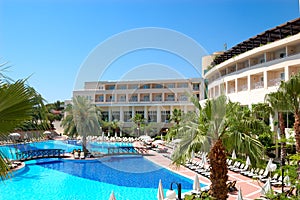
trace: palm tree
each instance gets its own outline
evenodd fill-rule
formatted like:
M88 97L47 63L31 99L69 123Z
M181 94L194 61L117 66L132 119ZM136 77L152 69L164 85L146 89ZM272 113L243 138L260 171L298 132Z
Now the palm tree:
M78 134L75 123L73 116L73 108L72 104L68 104L66 107L65 112L67 113L65 117L63 119L61 123L62 128L63 126L64 131L64 135L68 135L68 136L73 138L78 136Z
M237 103L225 103L228 101L223 95L214 100L208 100L203 108L202 108L197 100L195 107L199 110L194 114L194 118L189 120L179 128L178 133L182 138L182 140L179 146L175 151L172 158L174 163L179 165L185 162L190 155L192 151L196 152L200 150L206 150L210 147L209 155L211 172L210 176L211 182L211 194L214 198L222 200L227 198L227 192L226 183L228 179L227 175L228 171L226 161L227 152L231 150L234 146L239 153L247 153L253 160L258 160L262 155L262 151L263 147L258 140L254 137L250 131L245 132L243 127L252 127L257 129L264 124L255 119L252 119L251 115L244 114L243 108Z
M281 157L283 167L285 165L286 151L286 144L285 129L285 125L284 121L283 112L285 112L289 111L289 105L286 103L288 102L286 98L286 97L282 91L278 91L276 92L270 93L266 95L265 99L266 103L267 101L273 109L274 112L278 112L278 116L279 126L281 141Z
M180 122L182 118L182 113L181 109L179 109L175 108L172 113L170 120L173 121L178 125Z
M133 122L137 125L138 135L139 136L140 136L141 124L143 124L145 120L141 114L137 113L136 113L132 119Z
M278 91L282 92L286 99L286 106L290 106L291 110L294 114L294 120L295 118L294 124L294 128L296 144L296 151L299 155L300 153L300 73L298 73L290 78L287 82L281 82L281 84L278 90ZM298 179L300 179L300 161L298 161Z
M1 101L0 110L0 136L4 137L11 131L13 131L17 127L23 124L27 120L31 120L33 109L33 107L35 104L31 89L24 84L24 81L18 81L14 83L6 83L0 82L0 103ZM0 152L0 176L2 180L8 177L9 169L6 164L6 160Z
M73 119L76 126L76 129L78 132L82 137L82 147L85 154L87 153L86 140L87 135L93 135L99 133L100 133L100 118L97 112L98 111L95 105L91 104L91 103L87 98L79 96L75 97L73 97L73 104L72 109Z
M297 153L300 153L300 73L296 74L298 75L293 76L286 82L282 82L279 88L279 92L280 90L286 98L286 103L291 106L291 110L293 111L295 120L294 122L294 126L296 145L296 149Z

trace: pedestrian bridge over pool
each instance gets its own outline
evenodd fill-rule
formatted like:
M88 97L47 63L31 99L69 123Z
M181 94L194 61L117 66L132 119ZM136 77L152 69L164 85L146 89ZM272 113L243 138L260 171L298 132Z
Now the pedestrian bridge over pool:
M104 151L107 153L99 152L92 152L92 155L96 157L108 156L115 155L126 155L130 154L135 155L143 155L148 154L148 151L149 149L145 147L106 147L107 151Z
M34 159L51 158L60 158L69 157L65 155L65 150L61 149L39 149L37 150L31 150L27 151L17 152L16 155L17 160L24 161L32 160Z

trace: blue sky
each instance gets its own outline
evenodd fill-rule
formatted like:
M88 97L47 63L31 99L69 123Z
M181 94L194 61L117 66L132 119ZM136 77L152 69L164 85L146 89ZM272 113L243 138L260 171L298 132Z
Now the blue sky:
M71 98L77 76L83 63L94 49L102 43L117 34L133 29L148 27L158 27L172 30L185 35L193 40L203 47L206 53L223 50L225 42L229 48L251 37L285 22L299 17L299 0L180 0L69 0L0 0L0 63L8 62L7 66L12 66L5 74L15 79L29 78L28 83L32 86L49 102ZM184 77L196 77L200 75L188 62L172 53L155 49L143 49L143 50L131 52L121 57L112 64L99 79L106 80L119 80L129 74L134 69L144 67L150 69L154 76L169 75L163 70L158 69L169 68ZM143 77L143 73L135 74L136 78ZM149 63L155 63L156 67L149 67Z

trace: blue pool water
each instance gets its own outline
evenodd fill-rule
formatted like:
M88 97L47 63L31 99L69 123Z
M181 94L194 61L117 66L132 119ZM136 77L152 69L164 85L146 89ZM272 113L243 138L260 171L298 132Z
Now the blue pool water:
M57 200L61 199L66 200L84 200L108 200L111 192L114 191L117 200L154 200L158 198L156 196L159 179L161 178L165 192L170 186L171 182L178 182L182 184L183 191L187 191L192 189L192 180L183 177L169 171L149 161L141 156L114 156L112 157L105 157L101 159L92 161L80 160L43 159L26 162L26 167L20 172L14 174L13 178L5 181L0 184L0 199L12 200L19 199L30 199ZM54 143L64 146L65 143L57 143L57 141L44 144L50 148L58 148L50 145L55 145ZM34 147L42 147L43 143L40 143Z

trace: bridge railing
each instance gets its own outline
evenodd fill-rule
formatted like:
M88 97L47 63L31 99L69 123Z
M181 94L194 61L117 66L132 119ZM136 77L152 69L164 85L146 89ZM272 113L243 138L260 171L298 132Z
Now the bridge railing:
M42 158L51 158L56 157L61 158L59 157L64 157L65 150L61 149L41 149L39 150L33 150L18 152L16 154L16 158L19 160L28 160Z
M101 156L110 155L114 155L131 154L147 154L149 150L143 147L107 147L107 153L102 153L94 152L95 155L93 156L99 156L99 153Z

